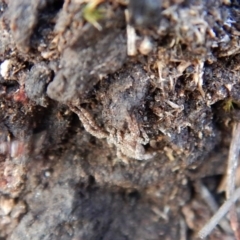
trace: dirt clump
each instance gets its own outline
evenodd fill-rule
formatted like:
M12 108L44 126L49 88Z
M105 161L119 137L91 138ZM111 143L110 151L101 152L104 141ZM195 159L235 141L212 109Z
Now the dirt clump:
M210 207L206 204L200 190L206 186L219 206L224 198L217 190L225 170L227 153L231 137L232 121L239 121L240 84L239 79L239 17L240 5L238 1L150 0L133 1L113 0L92 1L62 0L35 1L25 0L0 0L0 108L0 236L4 239L140 239L196 239L195 234L211 214ZM232 232L222 226L210 235L210 239L224 239L233 237Z

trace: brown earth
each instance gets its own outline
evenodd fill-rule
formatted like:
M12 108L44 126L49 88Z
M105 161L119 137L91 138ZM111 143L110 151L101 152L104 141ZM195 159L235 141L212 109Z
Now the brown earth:
M214 213L202 191L207 191L219 207L224 200L224 194L218 191L221 180L225 172L233 122L239 120L240 84L239 76L240 52L240 2L224 0L199 1L195 0L138 0L109 0L85 2L80 0L0 0L0 109L0 239L23 240L31 239L118 240L197 239L196 233ZM208 239L233 239L232 233L226 221L210 235Z

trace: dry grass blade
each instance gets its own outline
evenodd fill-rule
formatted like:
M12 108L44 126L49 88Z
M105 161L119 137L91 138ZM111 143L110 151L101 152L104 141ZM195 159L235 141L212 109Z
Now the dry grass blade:
M232 138L230 147L229 151L228 162L227 174L226 195L227 199L228 199L216 213L209 221L200 231L198 235L199 235L200 238L205 238L213 229L219 222L224 215L229 211L230 211L230 220L231 226L237 240L240 240L240 234L238 220L234 203L240 196L240 188L238 188L234 193L235 187L236 173L238 165L238 161L240 148L240 124L238 123L234 123L232 133Z
M199 232L198 235L201 239L205 238L214 228L222 218L228 212L232 206L240 196L240 188L238 188L233 194L219 209L216 213L207 223Z
M238 165L239 152L240 148L240 124L238 123L234 123L232 133L232 139L229 152L228 161L227 175L226 192L226 196L228 200L231 197L233 193L235 188L236 174L237 169ZM235 206L234 203L230 210L230 214L229 212L231 226L237 240L240 240L240 235L238 219Z
M229 152L228 160L227 177L226 196L227 198L231 198L230 197L234 191L235 188L236 172L238 164L238 160L240 147L240 123L235 123L233 127L232 134L232 139Z
M204 184L200 183L200 190L201 196L202 198L209 207L212 213L216 213L219 208L219 207L213 196L212 197L211 193ZM232 233L232 230L228 221L226 220L228 219L222 219L219 223L219 225L225 233Z

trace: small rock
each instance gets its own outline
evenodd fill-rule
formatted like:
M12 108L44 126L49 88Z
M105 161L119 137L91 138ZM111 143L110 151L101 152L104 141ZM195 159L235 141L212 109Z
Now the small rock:
M11 66L11 60L5 60L0 66L0 71L1 75L5 80L8 76L9 69Z
M26 204L22 201L21 201L17 203L13 209L11 213L11 218L16 219L17 219L22 215L25 213L26 213Z
M14 199L10 198L8 198L2 197L0 200L0 208L2 211L1 210L3 216L4 215L8 215L12 210L15 204L15 203Z

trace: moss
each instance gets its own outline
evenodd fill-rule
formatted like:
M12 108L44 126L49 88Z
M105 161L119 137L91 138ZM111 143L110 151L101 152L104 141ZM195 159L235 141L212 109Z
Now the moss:
M240 102L236 101L231 98L226 99L223 103L223 108L225 112L230 112L236 108L240 108Z
M223 108L225 112L229 112L234 109L233 100L232 98L228 98L230 99L226 99L223 103Z

